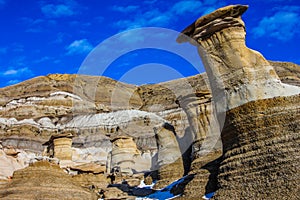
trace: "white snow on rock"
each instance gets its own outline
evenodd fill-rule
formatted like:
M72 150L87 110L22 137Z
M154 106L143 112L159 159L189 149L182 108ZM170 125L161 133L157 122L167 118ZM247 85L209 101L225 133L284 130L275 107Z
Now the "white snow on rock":
M151 194L144 197L137 197L136 200L170 200L175 198L181 196L181 194L177 195L172 194L171 191L172 188L177 185L184 181L187 176L185 176L173 182L169 185L162 189L158 190L155 192ZM144 188L147 188L147 184L146 187Z
M202 198L206 200L208 200L212 198L214 196L215 192L210 192L212 193L205 194Z
M26 101L29 102L33 102L42 101L46 99L45 97L29 97L25 100L26 99L22 99L18 100L18 103L26 103ZM22 101L23 100L25 101Z
M11 100L11 101L7 103L5 107L0 107L0 109L14 108L19 106L30 105L34 105L39 102L47 100L56 99L65 99L65 97L69 97L76 100L82 101L81 97L78 96L70 93L68 92L60 91L59 91L51 93L48 97L41 97L35 96L24 98Z
M141 188L152 189L155 184L155 182L151 183L153 184L147 185L145 184L144 180L141 180L140 184L136 187Z
M63 97L67 96L72 98L75 99L82 101L82 98L76 95L72 94L68 92L60 91L55 92L50 94L51 97L56 96L63 96Z

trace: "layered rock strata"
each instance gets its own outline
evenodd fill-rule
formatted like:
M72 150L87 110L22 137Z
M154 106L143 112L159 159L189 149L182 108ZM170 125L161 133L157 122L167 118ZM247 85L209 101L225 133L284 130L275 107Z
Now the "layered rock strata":
M299 88L282 83L271 64L258 52L248 48L245 44L245 26L240 16L247 10L248 6L238 5L221 8L214 12L199 19L183 31L181 36L176 41L183 42L189 41L198 46L198 50L206 69L215 101L220 110L228 110L253 100L270 98L278 96L288 96L300 93Z
M213 112L212 97L210 91L198 91L193 94L184 96L180 96L176 101L185 112L187 116L193 136L192 139L192 146L193 150L192 155L193 159L195 159L206 153L210 149L205 149L204 142L209 143L209 148L214 148L215 145L219 145L215 148L221 148L219 140L219 135L220 131L218 128L218 124L215 117Z
M75 137L71 134L73 133L62 133L64 134L60 134L52 135L49 140L46 143L42 144L48 146L46 147L44 152L45 156L54 157L55 157L61 160L72 160L72 148L71 150L72 144L72 138Z
M118 168L122 174L132 175L135 169L134 165L136 164L135 161L135 157L136 157L140 156L140 152L139 152L135 143L134 142L132 137L124 135L120 135L122 136L118 136L113 139L112 140L112 149L111 153L110 170L115 169L113 168Z
M271 64L259 53L245 46L245 28L241 16L249 7L240 5L235 5L221 8L210 14L200 18L186 29L178 39L179 42L189 41L197 45L201 57L205 65L218 113L226 112L224 127L221 134L223 145L223 153L218 176L219 188L214 199L276 199L280 198L299 199L300 195L298 186L300 181L299 172L300 168L299 146L300 94L300 88L282 83ZM222 106L222 101L226 101L228 105Z
M32 199L62 199L60 198L69 199L97 199L96 194L78 185L73 182L71 177L64 172L59 166L45 161L41 161L35 163L24 169L15 172L13 178L5 187L0 190L0 199L23 199L27 200Z

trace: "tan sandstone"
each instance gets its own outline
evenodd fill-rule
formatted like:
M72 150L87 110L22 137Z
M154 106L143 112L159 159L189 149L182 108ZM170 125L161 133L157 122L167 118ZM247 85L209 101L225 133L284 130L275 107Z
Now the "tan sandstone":
M245 26L241 16L249 7L241 5L233 5L218 9L212 13L200 18L186 29L178 39L179 42L189 41L193 44L198 46L199 53L204 63L210 82L213 98L216 104L216 108L219 113L226 112L225 123L221 134L223 146L223 153L218 174L218 189L213 199L299 199L300 195L299 190L299 138L300 102L299 87L282 83L273 67L277 63L270 63L259 53L246 47L245 42ZM186 191L189 191L191 186L187 186ZM223 105L226 101L227 105Z

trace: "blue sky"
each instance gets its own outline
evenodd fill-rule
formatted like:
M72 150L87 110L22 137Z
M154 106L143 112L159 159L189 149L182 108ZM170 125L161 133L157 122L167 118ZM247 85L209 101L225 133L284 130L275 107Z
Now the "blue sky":
M247 29L246 44L251 48L259 51L268 59L278 61L288 61L300 64L299 48L300 34L300 4L298 0L218 0L146 0L142 1L130 0L112 0L108 1L98 0L54 0L50 1L26 0L0 0L0 26L2 27L0 43L0 87L11 85L37 76L57 73L68 74L83 73L93 75L104 75L119 80L135 84L154 83L192 75L204 71L201 66L196 67L184 56L180 56L176 50L177 46L173 46L168 49L156 47L171 44L174 40L172 31L180 31L200 16L223 6L231 4L249 4L249 9L243 16ZM141 32L132 31L132 29L143 27L160 27L164 36L172 34L159 44L152 44L144 45L144 40L155 39ZM126 45L138 45L123 52L120 47ZM102 50L93 56L89 56L95 47ZM92 59L95 66L88 66ZM107 62L113 54L113 62ZM161 33L155 32L156 36ZM191 49L195 54L196 50ZM200 64L200 60L195 60Z

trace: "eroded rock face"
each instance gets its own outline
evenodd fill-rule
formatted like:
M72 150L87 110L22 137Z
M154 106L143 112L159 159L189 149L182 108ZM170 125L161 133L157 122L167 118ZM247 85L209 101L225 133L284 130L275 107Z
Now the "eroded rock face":
M72 138L75 137L71 134L73 133L64 133L60 134L52 135L48 142L47 142L43 145L47 145L46 149L45 150L45 155L49 157L55 157L61 160L72 160L72 148L71 150L72 144Z
M226 122L222 134L224 159L221 163L220 172L218 179L220 183L220 190L218 190L216 199L230 198L237 199L241 197L248 199L254 198L261 199L274 199L279 198L299 199L300 195L298 186L300 181L299 165L300 161L299 155L300 129L299 125L300 119L300 95L286 97L279 97L251 102L231 110L227 112Z
M180 150L176 136L176 131L175 133L174 127L169 124L165 123L161 127L157 127L155 131L158 145L158 149L157 164L156 168L158 169L158 181L153 188L159 189L164 187L183 176L184 172L184 167L182 158L182 154Z
M300 120L299 87L286 84L281 82L273 67L275 63L270 63L259 53L250 49L245 46L245 28L241 16L248 6L235 5L222 8L199 19L182 32L191 38L182 35L178 38L179 42L189 41L197 45L201 57L204 63L209 78L213 96L216 103L216 108L219 113L226 112L224 127L221 134L223 145L223 154L218 174L219 189L213 199L275 199L280 198L299 199L300 195L298 186L300 181L299 168L300 159L298 155L300 130L298 125ZM228 102L226 106L221 105L224 101Z
M113 139L112 142L112 147L111 158L110 169L117 168L115 167L119 168L120 172L124 174L132 175L135 167L135 157L136 157L140 156L140 152L138 150L136 145L133 140L133 138L125 135L121 135L123 136L118 136Z
M206 91L199 91L194 94L184 96L180 96L177 100L177 102L180 106L185 112L188 118L189 123L193 134L192 139L193 143L192 144L193 151L192 154L193 160L203 155L209 151L216 145L218 149L221 149L219 138L220 132L216 118L214 115L213 110L212 97L210 91Z

